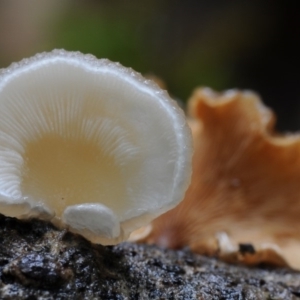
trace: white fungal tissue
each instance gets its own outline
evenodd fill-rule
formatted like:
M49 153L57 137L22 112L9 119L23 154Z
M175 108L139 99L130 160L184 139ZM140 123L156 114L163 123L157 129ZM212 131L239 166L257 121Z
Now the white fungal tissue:
M99 60L90 55L60 50L55 50L49 53L43 53L22 61L2 70L0 74L0 212L9 216L23 218L36 217L50 220L58 225L68 227L71 231L79 233L94 242L105 244L114 244L126 239L132 231L148 223L156 217L177 205L182 199L190 181L192 148L191 135L182 111L170 97L154 83L145 79L136 72L104 59Z

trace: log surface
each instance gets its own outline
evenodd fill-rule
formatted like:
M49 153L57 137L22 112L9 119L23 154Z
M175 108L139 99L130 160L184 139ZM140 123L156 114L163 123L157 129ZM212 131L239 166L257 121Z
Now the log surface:
M193 254L189 249L185 249L177 251L161 249L154 246L125 243L112 247L107 247L92 244L81 237L58 229L49 223L37 220L21 221L0 215L0 299L108 299L112 300L139 299L217 299L300 299L300 272L287 269L277 269L268 267L254 268L227 264L214 259Z

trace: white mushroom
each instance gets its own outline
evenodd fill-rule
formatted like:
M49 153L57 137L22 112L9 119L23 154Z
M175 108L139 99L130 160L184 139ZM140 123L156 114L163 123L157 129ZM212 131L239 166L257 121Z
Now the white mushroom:
M52 219L54 223L69 227L71 231L80 233L94 242L105 244L114 244L127 238L132 231L148 223L156 217L177 205L182 199L190 181L192 148L190 132L183 113L173 100L163 91L150 81L146 80L136 72L104 59L98 60L92 56L55 49L53 52L40 54L12 65L0 73L0 212L13 217L37 217L45 219Z

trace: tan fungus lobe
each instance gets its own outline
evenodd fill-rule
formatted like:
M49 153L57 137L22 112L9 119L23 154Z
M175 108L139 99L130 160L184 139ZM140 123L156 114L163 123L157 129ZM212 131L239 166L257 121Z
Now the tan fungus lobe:
M299 254L300 244L300 138L297 134L281 136L274 132L275 117L271 111L263 105L258 96L252 92L231 90L219 95L208 88L200 88L195 91L189 102L190 125L192 129L195 151L193 162L193 171L192 182L183 201L175 208L153 221L151 233L143 240L148 242L171 248L190 246L193 251L204 254L220 256L229 261L239 261L247 264L270 263L281 265L287 264L300 269L300 258ZM250 244L255 248L249 252L242 251L243 244Z

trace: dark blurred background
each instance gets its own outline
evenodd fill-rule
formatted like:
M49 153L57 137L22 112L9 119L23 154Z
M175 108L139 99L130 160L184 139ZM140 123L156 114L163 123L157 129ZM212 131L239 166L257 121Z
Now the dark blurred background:
M300 129L300 77L299 73L300 35L300 15L297 2L273 0L244 0L236 1L206 0L92 0L0 0L0 67L5 67L13 62L42 51L48 51L54 48L62 48L95 54L98 58L105 57L131 67L144 74L155 74L164 80L170 93L185 102L196 86L209 86L218 90L233 88L250 89L254 90L262 96L264 102L276 112L278 117L277 129L287 131Z

